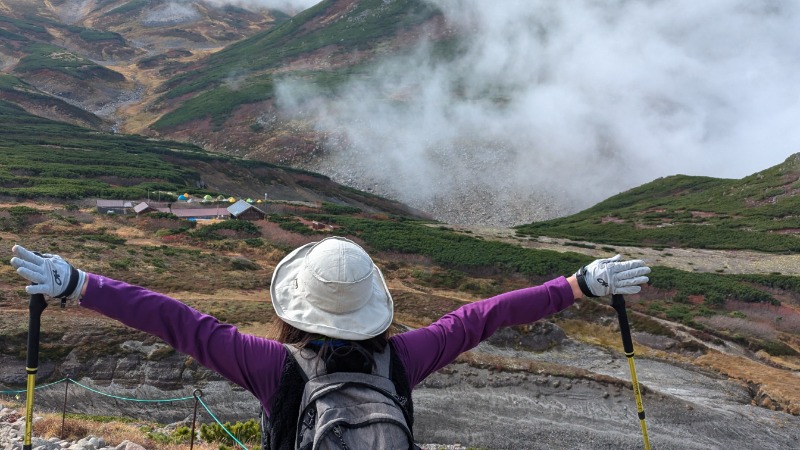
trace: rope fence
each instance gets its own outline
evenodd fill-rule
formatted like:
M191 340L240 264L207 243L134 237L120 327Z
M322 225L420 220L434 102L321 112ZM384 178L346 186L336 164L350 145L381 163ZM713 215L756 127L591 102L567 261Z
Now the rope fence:
M246 446L232 434L214 414L202 399L202 391L196 388L191 396L183 397L160 399L139 399L114 395L103 392L85 385L70 378L63 378L59 380L33 388L36 390L45 389L66 382L64 400L64 406L62 410L62 439L63 434L69 383L74 384L86 390L96 394L118 400L142 403L164 403L194 400L194 411L192 420L190 448L193 448L195 426L197 414L198 404L202 406L212 419L227 433L230 438L244 450L248 450ZM0 390L0 395L18 395L24 393L28 394L26 389L21 390Z

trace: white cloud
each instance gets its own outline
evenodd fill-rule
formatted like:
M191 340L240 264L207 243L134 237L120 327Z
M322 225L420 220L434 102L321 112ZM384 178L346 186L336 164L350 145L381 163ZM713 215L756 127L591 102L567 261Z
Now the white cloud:
M776 164L800 149L800 82L800 3L775 0L616 0L503 0L489 3L477 0L430 0L444 11L449 23L469 36L465 52L449 62L432 56L429 43L421 43L417 51L382 62L370 77L346 86L337 98L317 104L320 129L344 137L328 145L334 167L322 168L340 181L370 178L383 191L423 208L449 195L458 199L465 192L487 192L487 215L499 208L520 207L519 202L530 202L526 221L585 208L611 195L660 177L679 173L738 178ZM287 84L280 91L283 105L295 104L296 89Z
M186 2L170 1L162 4L151 10L145 12L142 22L148 26L157 26L190 22L198 19L200 15L193 5Z
M312 6L320 2L322 0L205 0L207 3L221 5L236 5L249 8L259 8L276 9L292 13L296 13Z

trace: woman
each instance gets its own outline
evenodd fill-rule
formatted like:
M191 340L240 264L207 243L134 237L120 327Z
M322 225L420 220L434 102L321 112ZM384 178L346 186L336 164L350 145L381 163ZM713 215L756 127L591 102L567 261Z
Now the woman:
M364 250L354 242L340 237L331 237L297 248L281 260L275 268L270 289L271 299L278 318L282 321L280 337L274 340L239 333L234 326L222 323L171 298L133 285L76 269L57 255L38 255L15 244L11 263L21 276L34 283L25 288L28 293L78 300L79 304L132 327L158 336L179 351L192 356L200 363L246 389L258 398L271 421L272 448L294 448L297 408L304 380L286 343L317 352L329 372L369 372L374 365L374 356L388 347L394 363L391 378L396 386L398 397L408 398L409 423L414 419L409 392L429 375L490 336L500 327L530 323L565 309L582 297L638 293L650 270L641 260L620 261L620 257L596 260L568 278L560 277L538 286L512 291L481 301L465 305L428 326L391 336L386 335L393 318L393 302L381 272Z

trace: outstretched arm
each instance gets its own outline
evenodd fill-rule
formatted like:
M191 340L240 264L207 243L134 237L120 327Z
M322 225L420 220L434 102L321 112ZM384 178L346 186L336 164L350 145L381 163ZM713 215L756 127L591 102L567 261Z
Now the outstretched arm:
M235 326L219 322L215 317L200 312L173 298L133 285L89 273L86 291L80 301L81 306L93 310L133 328L158 336L175 349L193 357L201 364L217 372L231 381L249 390L261 398L258 386L266 381L276 387L285 355L284 347L278 342L240 333Z
M618 255L612 258L596 260L568 278L560 277L542 285L509 292L484 300L463 306L426 327L401 334L392 338L395 348L404 364L412 388L433 372L452 362L459 354L471 349L490 336L500 327L531 323L565 309L584 296L596 297L619 293L636 293L640 291L640 285L649 281L646 275L651 271L642 260L621 261Z
M410 331L393 337L392 340L400 358L403 362L412 388L433 372L452 362L460 354L473 348L489 337L500 327L530 323L560 311L572 305L576 298L573 285L564 276L541 285L509 292L477 302L465 305L426 327Z
M11 263L20 275L34 283L26 287L27 292L79 300L81 306L91 309L131 327L157 336L179 351L193 357L201 364L217 372L229 380L252 392L267 406L277 388L286 353L282 345L278 342L239 333L235 326L221 323L214 317L202 313L170 297L130 284L77 270L57 255L38 254L14 245Z

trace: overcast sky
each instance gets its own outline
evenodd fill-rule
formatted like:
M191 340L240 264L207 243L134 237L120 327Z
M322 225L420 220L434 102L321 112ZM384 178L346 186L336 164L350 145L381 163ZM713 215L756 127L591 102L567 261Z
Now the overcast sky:
M800 2L772 0L496 0L430 0L444 11L449 23L469 36L465 53L451 62L432 58L428 44L422 41L413 53L383 62L368 79L348 85L336 99L314 105L320 114L319 128L339 137L328 143L332 155L344 164L416 202L454 190L501 185L496 195L543 193L570 209L583 209L611 195L662 176L683 173L736 179L779 163L800 149L800 25ZM287 84L281 88L281 104L290 107L309 91Z

